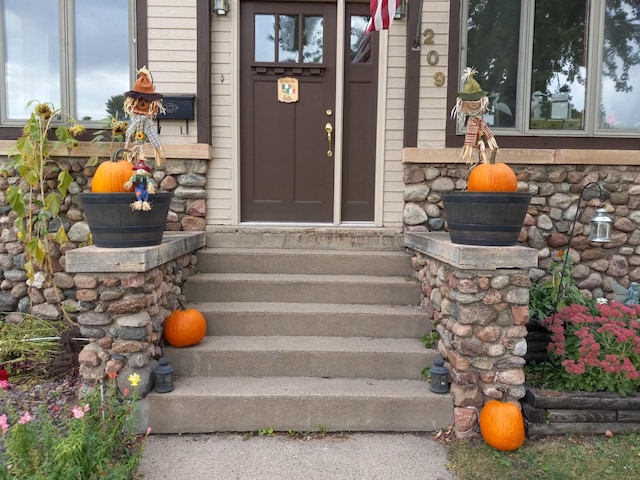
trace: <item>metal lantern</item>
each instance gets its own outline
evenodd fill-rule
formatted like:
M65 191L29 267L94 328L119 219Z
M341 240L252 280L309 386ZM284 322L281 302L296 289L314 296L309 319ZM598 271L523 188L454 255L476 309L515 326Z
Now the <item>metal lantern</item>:
M226 15L229 11L229 0L211 0L211 11L217 15Z
M435 393L443 394L448 393L449 389L448 376L448 369L444 365L444 361L442 358L438 358L434 361L434 365L430 369L431 378L430 383L430 390Z
M406 17L407 5L407 1L405 0L401 0L398 6L394 15L394 19L398 20Z
M155 377L155 384L154 391L161 393L166 393L170 392L174 390L173 379L173 375L174 369L172 365L170 365L169 361L165 356L159 359L159 365L154 369Z
M598 208L590 221L589 232L589 240L592 242L596 242L605 243L610 242L611 238L612 220L607 214L607 210L604 208Z

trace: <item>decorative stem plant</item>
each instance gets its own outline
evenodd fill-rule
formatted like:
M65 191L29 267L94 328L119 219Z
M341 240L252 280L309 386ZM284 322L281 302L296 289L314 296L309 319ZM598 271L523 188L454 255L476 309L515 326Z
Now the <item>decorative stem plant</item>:
M51 261L53 249L68 242L68 237L61 221L56 232L51 232L51 226L58 217L69 187L73 179L66 166L51 156L59 148L65 147L70 150L78 145L76 137L85 132L85 128L74 119L55 107L50 103L31 101L28 106L35 104L33 112L24 127L22 135L10 149L9 154L11 171L3 170L4 177L17 173L19 177L17 183L7 188L7 199L16 217L14 223L19 241L24 244L26 257L25 268L31 286L35 283L36 271L43 272L46 279L52 278L53 268ZM53 123L61 119L63 123L56 127ZM53 129L56 137L51 138Z

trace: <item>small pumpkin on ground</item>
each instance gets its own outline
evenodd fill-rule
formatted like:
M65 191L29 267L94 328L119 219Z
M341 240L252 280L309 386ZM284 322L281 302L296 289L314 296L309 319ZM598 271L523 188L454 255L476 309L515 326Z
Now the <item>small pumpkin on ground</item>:
M493 399L486 403L482 409L480 414L479 421L481 434L486 443L498 450L505 451L511 451L516 450L523 444L525 440L524 419L521 411L515 403L506 400L506 389L503 387L498 388L502 393L502 400L497 400Z
M201 342L206 333L206 320L200 311L192 308L188 309L181 308L171 313L165 322L164 329L164 336L168 343L175 347L186 347L195 345Z
M496 150L493 150L489 162L479 163L472 169L467 182L467 187L468 191L479 192L517 192L517 178L515 172L505 163L495 161L496 155Z
M128 151L125 149L119 149L114 152L110 160L104 162L99 165L93 177L91 191L94 193L115 193L130 192L134 189L132 187L126 188L125 184L131 178L132 165L127 159L118 160L120 153Z

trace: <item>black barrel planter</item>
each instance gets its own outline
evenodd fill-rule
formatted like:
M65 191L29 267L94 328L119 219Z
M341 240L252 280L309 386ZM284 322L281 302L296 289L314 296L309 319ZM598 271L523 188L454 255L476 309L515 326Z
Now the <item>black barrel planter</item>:
M532 196L532 193L516 192L481 192L453 191L442 194L445 215L452 243L471 245L486 246L512 246L517 244L518 237Z
M150 196L151 209L147 211L133 211L131 205L136 199L134 193L80 193L80 201L92 235L93 244L98 247L107 248L118 248L152 246L161 244L166 224L167 217L173 193L159 192Z

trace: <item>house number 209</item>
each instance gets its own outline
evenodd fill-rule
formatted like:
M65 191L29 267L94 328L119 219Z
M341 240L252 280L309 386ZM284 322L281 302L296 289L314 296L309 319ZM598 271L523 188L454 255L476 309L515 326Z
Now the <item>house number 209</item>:
M439 61L439 56L438 51L432 50L427 53L427 63L432 66L436 66ZM434 44L434 39L435 34L432 29L428 28L423 31L424 41L423 43L426 45Z

